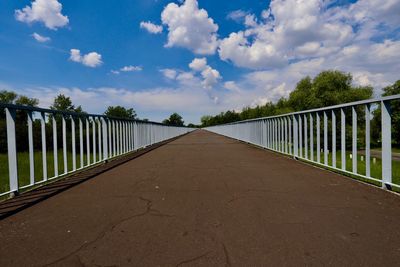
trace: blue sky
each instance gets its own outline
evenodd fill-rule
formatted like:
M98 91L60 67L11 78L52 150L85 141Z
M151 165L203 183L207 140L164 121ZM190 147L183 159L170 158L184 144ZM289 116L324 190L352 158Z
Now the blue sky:
M214 114L229 109L239 110L244 107L274 101L289 94L298 80L307 75L313 76L324 69L337 69L354 73L354 84L373 85L379 95L379 89L399 79L400 55L399 27L400 23L400 0L389 0L380 4L373 0L344 1L300 0L275 0L271 2L265 0L235 1L188 0L184 1L158 0L135 1L131 0L107 1L25 0L23 1L0 1L0 87L41 99L40 106L48 106L56 94L65 93L89 112L102 113L108 105L120 105L136 108L139 117L160 121L173 112L180 112L186 121L198 123L201 115Z

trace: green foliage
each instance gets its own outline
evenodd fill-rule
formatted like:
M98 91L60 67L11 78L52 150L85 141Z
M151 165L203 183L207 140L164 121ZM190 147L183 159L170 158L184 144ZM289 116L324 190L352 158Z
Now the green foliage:
M134 109L132 108L128 109L124 107L120 106L109 106L105 112L104 111L104 115L111 117L121 118L130 119L136 119L137 117L137 115Z
M18 94L12 91L11 91L4 90L0 91L0 103L11 104L21 105L32 106L36 106L39 104L39 100L34 98L30 98L26 96L22 95L18 95Z
M306 77L298 82L293 92L291 92L288 98L282 98L276 103L269 102L262 106L250 107L244 108L241 112L237 113L229 111L221 113L215 116L203 116L201 120L203 127L227 123L235 121L264 117L288 113L295 111L305 110L351 102L371 98L373 93L373 88L369 86L363 87L356 87L352 85L352 78L351 74L333 70L324 71L319 74L313 79ZM233 117L231 113L235 114Z
M184 122L182 117L177 113L172 113L169 118L163 121L163 123L168 125L175 126L184 126Z
M61 94L56 97L55 98L52 105L51 104L50 109L62 111L72 112L83 113L82 107L81 106L75 107L76 106L72 104L72 102L71 98L66 96L62 94Z
M395 146L398 147L400 146L400 103L397 99L396 101L391 101L392 123L392 141ZM381 124L381 109L380 107L373 111L373 119L371 123L371 130L372 128L371 137L371 141L377 143L381 138L381 130L380 132ZM382 89L383 93L382 96L389 96L393 95L400 94L400 79L392 85L386 87Z

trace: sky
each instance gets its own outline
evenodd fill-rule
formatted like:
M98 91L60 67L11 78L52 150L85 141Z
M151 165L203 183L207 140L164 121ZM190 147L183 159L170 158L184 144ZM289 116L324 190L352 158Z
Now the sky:
M0 1L0 89L12 90L39 99L41 107L48 107L56 95L63 94L70 96L75 105L81 105L85 111L92 113L103 113L108 105L121 105L136 110L140 118L161 121L174 112L181 114L186 122L199 123L202 115L214 115L222 111L231 110L240 111L243 107L259 105L288 96L302 77L315 75L324 70L333 69L352 73L355 85L372 85L377 96L382 88L400 79L400 0L336 0L238 0L226 1L204 0L121 0L117 1L93 0L70 1L64 0Z

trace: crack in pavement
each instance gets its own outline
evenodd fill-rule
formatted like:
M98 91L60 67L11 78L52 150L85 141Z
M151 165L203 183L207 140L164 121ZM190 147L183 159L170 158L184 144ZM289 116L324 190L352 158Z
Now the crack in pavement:
M102 239L109 233L113 231L116 227L123 223L132 219L144 216L148 214L153 216L166 217L174 217L174 215L165 214L160 212L159 210L155 209L152 208L153 202L152 200L141 197L138 198L146 203L146 209L144 212L136 214L133 215L120 220L117 222L113 224L104 231L99 234L96 238L89 242L86 242L73 251L64 256L42 266L49 266L60 262L66 259L84 249Z
M224 243L222 243L224 253L225 257L225 263L227 264L224 264L228 267L232 266L230 258L229 253Z
M209 251L205 253L196 257L186 260L179 262L176 266L176 267L181 266L185 264L187 264L198 260L204 257L205 257L211 253L213 251Z

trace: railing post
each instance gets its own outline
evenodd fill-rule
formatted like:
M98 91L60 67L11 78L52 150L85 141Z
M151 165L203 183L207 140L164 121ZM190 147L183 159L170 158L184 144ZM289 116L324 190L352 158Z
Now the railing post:
M62 128L63 146L63 155L64 169L64 173L65 175L68 171L67 151L67 146L66 129L66 122L65 117L66 116L62 115Z
M365 147L365 158L366 172L366 176L369 177L371 176L370 169L370 125L371 115L370 104L366 104L368 105L365 105Z
M293 115L293 134L294 150L294 157L298 157L299 153L298 155L298 120L297 115Z
M47 181L48 177L47 176L47 161L46 136L46 130L45 125L46 127L45 120L45 113L43 112L41 112L40 120L41 124L41 132L42 150L42 159L43 181Z
M352 172L356 174L357 174L357 113L355 108L353 105L352 110L352 152L353 156L352 161Z
M346 148L345 141L346 143L345 137L346 139L345 132L346 123L345 114L343 108L340 109L341 117L341 168L342 170L346 170Z
M16 141L15 126L16 112L14 109L6 108L5 109L6 114L7 134L8 157L9 171L9 184L11 193L17 193L19 188L18 183L18 178L17 155Z
M108 132L107 121L102 116L101 120L103 132L103 160L107 160L108 158Z
M59 174L58 165L58 149L57 130L57 124L55 116L55 114L52 114L52 118L53 134L53 154L54 160L53 158L54 170L54 175L56 178Z
M34 169L35 171L34 160L34 151L33 132L33 115L31 111L29 111L27 115L28 123L28 136L29 150L29 154L30 174L30 185L33 185L35 182L35 174Z
M70 116L71 122L71 136L72 160L72 170L75 171L76 171L76 138L75 123L74 116Z
M381 120L382 126L381 124L382 130L382 187L385 189L391 189L392 177L392 166L391 135L391 109L389 101L381 101L381 116L382 116Z

